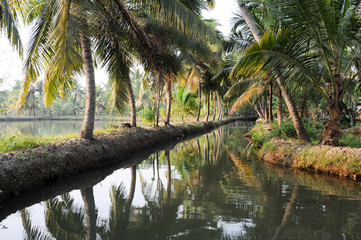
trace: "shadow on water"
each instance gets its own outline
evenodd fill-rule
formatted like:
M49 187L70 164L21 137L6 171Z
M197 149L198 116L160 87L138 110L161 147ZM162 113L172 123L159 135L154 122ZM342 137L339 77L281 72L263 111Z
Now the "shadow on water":
M49 185L47 189L40 189L23 197L22 201L16 200L2 207L0 218L4 220L0 224L0 238L4 236L15 239L13 235L6 235L7 229L1 229L1 226L21 232L23 237L29 239L221 239L361 239L361 204L360 183L324 176L308 174L263 164L247 147L248 142L242 137L247 130L243 123L236 123L218 129L207 135L171 146L158 149L154 152L140 153L129 161L110 168L90 172ZM20 209L19 214L7 215ZM22 224L10 225L11 220ZM79 192L71 191L78 188Z

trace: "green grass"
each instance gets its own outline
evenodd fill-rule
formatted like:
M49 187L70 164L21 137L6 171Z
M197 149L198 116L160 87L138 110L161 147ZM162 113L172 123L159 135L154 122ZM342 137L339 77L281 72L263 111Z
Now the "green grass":
M79 134L67 134L67 135L48 137L40 137L18 136L14 136L0 139L0 153L3 153L2 154L14 151L25 150L47 145L49 144L67 140L68 139L77 138Z
M351 134L342 135L342 136L340 141L346 146L356 148L361 148L361 137L359 136L355 136Z

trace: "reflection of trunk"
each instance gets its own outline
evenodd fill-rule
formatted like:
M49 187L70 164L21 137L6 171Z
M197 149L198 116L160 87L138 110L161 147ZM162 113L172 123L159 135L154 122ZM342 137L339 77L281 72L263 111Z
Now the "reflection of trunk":
M97 218L96 213L95 204L93 192L93 188L91 187L87 187L89 188L81 189L81 194L84 202L86 218L86 224L87 230L86 228L87 236L86 240L96 240L96 222Z
M201 105L202 101L201 87L201 83L199 83L198 88L198 93L199 103L197 117L197 122L199 122L200 115L201 111L202 103Z
M171 166L170 162L169 151L165 151L165 156L167 164L167 201L168 203L171 199Z
M272 112L273 105L272 101L273 95L273 88L272 79L269 83L269 96L268 111L269 117L268 115L268 120L269 122L273 122L273 110Z
M213 122L216 118L217 112L217 105L216 98L214 95L213 100L214 109Z
M132 127L136 127L136 109L134 96L133 91L130 80L129 76L125 79L127 82L127 89L128 97L130 105L131 111L131 123L130 123Z
M215 161L218 162L218 157L220 152L222 140L222 136L221 131L223 130L219 129L217 132L218 137L218 141L216 154Z
M205 159L207 164L209 165L209 157L210 153L209 155L210 150L209 147L210 149L209 138L208 140L208 135L205 135L206 143L207 144L206 153L205 155L206 159Z
M131 203L133 200L135 192L136 182L136 176L137 166L135 165L130 168L131 170L131 182L130 189L127 201L127 204L131 204Z
M276 79L277 83L281 90L285 100L287 106L289 111L297 133L299 140L303 142L309 142L311 141L304 127L300 117L299 118L298 112L296 108L296 106L291 96L288 92L286 87L283 84L283 80L281 75L279 75ZM257 26L255 21L252 18L249 13L247 8L243 5L239 5L239 7L241 11L241 13L250 29L253 35L257 42L261 41L262 35Z
M295 185L290 201L287 205L287 207L283 216L283 218L281 224L277 229L275 234L272 238L272 240L279 239L280 234L282 234L282 232L285 228L291 221L292 220L292 216L294 213L295 208L296 210L296 204L300 189L299 185Z
M169 73L166 80L166 85L167 105L166 114L165 125L171 124L170 123L171 105L172 97L172 91L171 93L172 87L172 77Z
M82 126L81 135L80 137L84 139L93 139L93 134L95 114L96 92L95 82L94 69L92 58L91 49L91 43L89 38L82 36L81 39L81 43L83 62L83 67L86 79L86 101L84 117Z
M283 108L282 93L280 87L278 90L278 111L277 115L278 119L278 125L281 125L283 116Z
M207 104L207 111L205 119L206 123L207 122L209 118L210 106L210 94L207 94L206 98Z

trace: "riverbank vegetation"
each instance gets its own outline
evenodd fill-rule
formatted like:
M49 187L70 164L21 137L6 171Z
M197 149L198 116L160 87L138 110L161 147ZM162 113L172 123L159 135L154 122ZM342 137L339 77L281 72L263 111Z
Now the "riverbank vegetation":
M21 21L33 28L24 61L25 78L15 84L12 91L1 91L2 117L15 111L30 115L70 116L83 117L83 123L80 138L93 139L94 117L115 114L113 110L128 117L131 127L137 126L137 118L158 127L160 122L168 125L177 118L183 121L191 116L198 122L202 116L205 121L220 119L227 115L238 114L255 115L269 122L276 118L282 135L291 134L305 144L320 139L319 144L335 146L346 144L357 146L357 136L342 136L342 129L354 126L358 117L360 98L360 14L360 1L267 0L263 1L238 0L239 7L230 37L226 38L216 30L214 21L202 19L201 12L214 7L214 1L208 0L184 1L106 1L100 0L75 2L54 0L50 1L26 1L2 6L2 18L9 40L22 56L22 46L16 26ZM104 69L110 80L103 86L97 85L94 73L94 66ZM86 82L85 87L78 82L81 75L85 76ZM323 121L323 125L313 124L312 120Z

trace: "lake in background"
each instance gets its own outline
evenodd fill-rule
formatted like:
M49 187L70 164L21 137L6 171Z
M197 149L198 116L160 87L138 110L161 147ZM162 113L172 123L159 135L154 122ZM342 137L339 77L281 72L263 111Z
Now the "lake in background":
M87 239L124 239L262 239L324 239L328 240L351 239L361 239L361 190L360 183L298 172L293 172L270 165L266 165L247 147L248 143L243 137L251 123L239 122L218 129L208 134L179 144L169 151L156 152L139 164L130 168L116 170L99 183L59 195L60 196L37 203L8 216L0 222L0 239Z
M4 137L15 136L45 137L50 136L57 136L67 134L78 133L80 134L82 123L82 121L68 120L58 120L54 121L50 120L42 120L38 121L12 121L0 122L0 138ZM119 125L121 121L95 121L95 129L103 129L108 127L111 125Z

